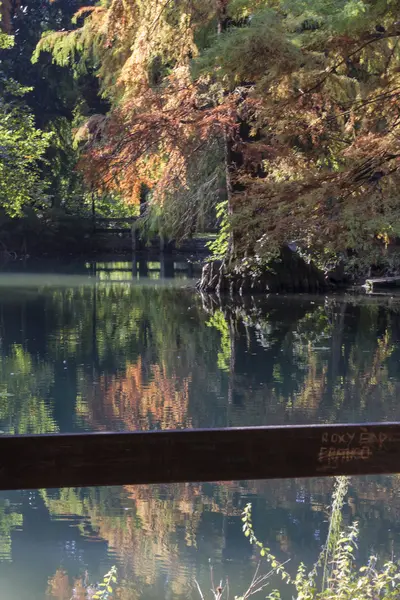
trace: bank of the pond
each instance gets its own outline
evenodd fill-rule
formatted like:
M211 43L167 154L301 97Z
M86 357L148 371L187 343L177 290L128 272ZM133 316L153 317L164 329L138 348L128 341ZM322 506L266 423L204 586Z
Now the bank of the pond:
M157 236L146 238L141 226L132 228L133 219L121 218L121 223L115 218L94 221L88 218L66 217L59 219L39 219L36 214L35 218L8 219L0 225L0 268L7 268L19 262L52 258L59 261L74 260L113 260L112 256L117 255L129 260L134 255L142 256L144 261L157 261L161 255L165 269L160 269L165 277L171 277L171 257L179 257L193 265L190 271L190 277L198 277L197 288L203 293L217 294L278 293L317 293L341 290L355 284L361 286L372 277L386 277L389 273L383 268L366 266L364 276L358 278L346 275L344 265L329 273L322 272L313 262L306 261L297 251L285 246L282 250L279 258L256 269L252 267L228 267L227 262L211 261L209 243L215 235L206 233L198 234L178 242ZM397 273L392 269L388 275L392 276Z
M273 293L286 292L315 293L332 291L350 284L350 279L346 277L343 269L338 269L334 272L326 274L319 269L311 262L307 262L297 253L292 251L288 248L283 248L279 258L272 261L268 266L258 270L242 268L238 269L230 268L222 261L206 262L203 267L201 279L198 284L199 291L206 293L229 293L236 294L266 292Z

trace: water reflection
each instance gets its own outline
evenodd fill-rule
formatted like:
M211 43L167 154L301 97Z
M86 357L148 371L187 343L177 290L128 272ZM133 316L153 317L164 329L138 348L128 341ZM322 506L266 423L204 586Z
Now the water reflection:
M279 297L238 299L227 304L198 296L186 285L164 284L158 260L146 268L159 273L160 280L142 279L140 271L128 282L115 280L133 265L122 261L117 265L100 264L85 266L90 278L55 282L46 275L22 277L18 285L3 274L0 278L0 431L14 434L92 430L137 430L291 423L400 420L400 408L395 399L399 390L399 301L331 297ZM326 534L326 510L332 483L327 480L269 482L233 482L222 485L196 484L90 489L41 490L0 495L0 571L3 598L81 598L114 562L119 566L119 598L196 598L195 578L209 590L209 558L215 565L216 579L228 575L234 595L242 593L254 570L256 558L241 532L240 512L251 499L258 533L282 559L313 561ZM361 528L360 554L399 552L400 477L353 478L345 519L358 518Z
M214 566L216 578L229 577L231 588L241 593L257 564L258 558L242 535L240 514L245 502L252 499L257 531L281 560L292 559L293 567L301 560L311 563L316 557L326 534L326 505L331 489L329 480L291 481L234 483L222 485L190 484L91 489L69 489L58 491L20 492L20 502L2 513L2 549L12 561L0 563L0 575L10 591L9 596L2 591L3 598L44 598L46 589L50 598L71 598L65 592L85 580L93 583L99 580L111 564L117 564L119 571L119 598L160 598L161 594L175 598L196 598L194 579L198 579L204 589L209 590L209 558ZM357 517L361 528L360 559L373 551L386 558L399 551L399 478L353 479L345 514L346 523ZM54 582L63 580L65 587L62 596ZM4 520L4 514L12 516Z

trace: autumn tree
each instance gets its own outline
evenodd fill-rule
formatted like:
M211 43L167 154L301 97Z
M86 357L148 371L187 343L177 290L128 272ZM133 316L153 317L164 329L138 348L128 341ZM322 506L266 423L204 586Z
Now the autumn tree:
M198 225L208 206L227 200L222 220L226 226L220 254L228 255L229 270L256 275L286 244L293 244L300 254L312 257L327 268L343 256L364 266L384 260L388 247L400 234L399 206L397 198L399 148L398 143L399 50L398 1L340 0L336 2L289 0L210 0L206 2L155 0L114 0L80 10L74 18L83 24L72 32L59 31L42 38L35 55L50 50L56 63L76 69L95 64L103 94L111 103L110 113L92 116L78 131L78 138L86 146L81 166L87 180L107 189L118 189L130 203L138 200L143 183L151 190L147 205L158 209L178 236Z
M82 386L86 400L82 416L94 429L110 428L131 431L157 429L175 429L191 427L191 420L189 414L189 382L187 378L180 382L177 377L167 377L165 364L154 364L150 366L150 374L149 381L144 381L142 360L140 358L137 364L126 364L126 375L100 376L99 386L94 386L87 380Z
M95 115L83 124L77 133L77 139L86 143L86 153L81 165L88 181L104 189L117 189L122 192L128 202L137 202L143 185L151 189L152 204L170 212L171 230L182 235L202 220L208 206L223 193L224 184L222 135L235 119L234 105L228 98L221 106L217 99L210 100L208 85L204 84L203 95L191 75L191 61L199 52L195 38L197 30L204 35L205 29L216 30L217 5L214 1L190 4L186 2L174 3L155 0L151 2L111 2L108 7L100 6L78 12L75 19L84 19L83 26L72 32L59 32L45 36L39 44L35 60L41 51L50 50L59 65L73 64L76 70L85 69L88 64L97 64L102 94L112 102L112 109L108 115Z

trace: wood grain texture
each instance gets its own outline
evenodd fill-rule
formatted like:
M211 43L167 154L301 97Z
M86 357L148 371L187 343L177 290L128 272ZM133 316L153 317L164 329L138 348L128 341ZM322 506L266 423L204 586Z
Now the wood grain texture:
M400 471L400 422L386 424L291 426L125 433L98 433L42 435L38 436L0 436L0 490L133 484L282 478L395 473Z

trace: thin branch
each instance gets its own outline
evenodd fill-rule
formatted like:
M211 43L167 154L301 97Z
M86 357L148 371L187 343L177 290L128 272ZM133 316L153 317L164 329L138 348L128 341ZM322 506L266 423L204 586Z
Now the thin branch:
M199 584L197 580L195 578L194 582L195 581L197 588L199 592L199 594L201 598L201 600L204 600L204 597L201 589Z
M253 578L247 591L245 592L244 597L248 597L247 596L250 591L252 587L253 586L258 574L260 566L260 560L257 565L257 567L255 572L253 576Z
M215 586L213 574L213 567L211 561L210 564L210 579L212 587L213 594L215 591Z

